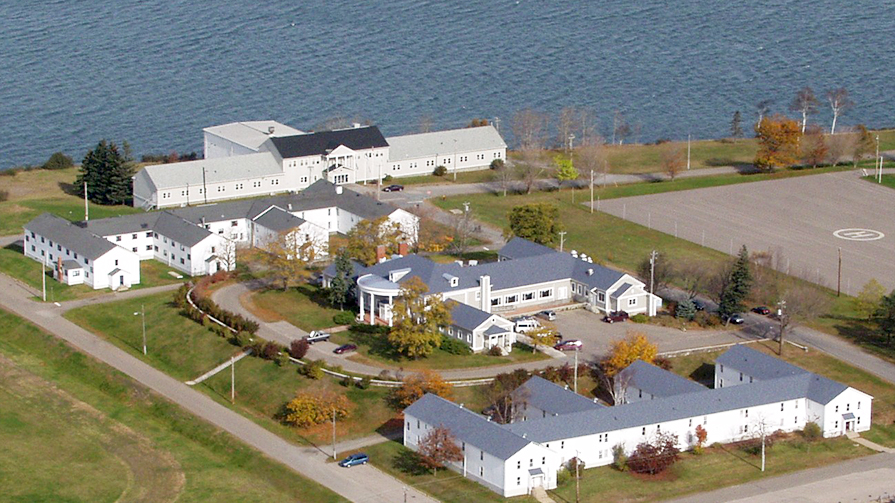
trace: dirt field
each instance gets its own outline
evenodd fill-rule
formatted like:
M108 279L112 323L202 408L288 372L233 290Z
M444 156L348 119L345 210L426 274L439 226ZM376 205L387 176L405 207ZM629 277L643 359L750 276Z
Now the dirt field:
M837 285L838 249L842 249L842 292L854 295L870 279L875 278L889 290L895 288L895 190L860 180L860 171L827 174L603 201L600 207L602 211L726 253L736 253L743 243L752 251L771 251L781 257L779 269L834 289Z

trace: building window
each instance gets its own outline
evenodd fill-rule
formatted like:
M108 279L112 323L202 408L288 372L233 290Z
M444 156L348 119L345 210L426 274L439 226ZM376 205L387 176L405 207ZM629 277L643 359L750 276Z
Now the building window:
M484 452L482 449L480 452L480 460L484 461L483 460L483 456Z
M605 295L603 292L599 292L597 296L599 302L604 302L605 300Z
M517 463L517 469L521 469L521 460L518 460Z
M483 477L483 467L480 467L479 473L480 477Z
M741 371L739 374L739 379L741 383L743 380L743 374Z
M147 245L146 248L147 251L152 251L153 247L152 245Z
M500 299L498 298L494 298L492 299L491 300L491 306L499 306L500 304Z
M138 248L137 247L133 247L132 250L135 254L136 253L138 252Z
M521 485L521 477L517 477L517 486Z
M642 427L642 435L646 436L646 427L644 427L646 426Z
M114 261L114 265L117 266L119 265L119 261L117 259Z
M237 227L238 225L238 221L234 220L235 221L231 221L231 227Z
M847 403L846 407L846 411L849 412L850 410L850 404Z
M781 411L785 410L784 409L784 403L781 403L780 408Z
M637 304L637 298L632 298L628 300L628 306L636 306Z
M540 299L541 298L544 298L552 296L552 289L548 289L544 290L541 290L539 294Z
M859 400L857 403L857 408L859 411L861 404L861 403Z
M518 296L516 295L506 296L506 301L504 301L508 304L515 303L518 301Z
M523 301L527 301L534 300L534 293L532 292L528 293L524 293L523 296Z
M185 263L184 258L180 258L180 263L183 264Z
M749 410L747 409L745 409L745 417L748 418L749 416Z
M838 429L839 422L837 419L835 422L834 428Z
M834 412L837 413L838 413L839 409L839 407L837 404L834 408Z

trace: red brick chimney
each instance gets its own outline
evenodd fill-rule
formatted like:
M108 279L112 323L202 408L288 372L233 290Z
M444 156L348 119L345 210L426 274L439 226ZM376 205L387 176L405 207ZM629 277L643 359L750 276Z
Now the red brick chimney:
M403 242L399 243L398 250L399 255L403 257L403 256L407 256L409 252L409 246L407 243Z
M385 245L378 245L376 248L376 259L377 263L381 262L385 259L386 255L386 249Z

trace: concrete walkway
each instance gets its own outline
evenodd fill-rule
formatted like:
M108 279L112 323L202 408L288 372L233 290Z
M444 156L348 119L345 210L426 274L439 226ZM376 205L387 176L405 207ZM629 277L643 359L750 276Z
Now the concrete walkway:
M84 353L124 373L165 398L177 404L189 412L225 431L274 460L329 488L351 501L389 503L402 500L406 489L409 501L435 501L419 491L405 488L404 484L369 465L352 468L350 473L333 463L325 463L327 455L317 448L294 445L258 425L249 419L158 370L62 317L63 308L33 301L7 276L0 273L0 306L30 321Z
M895 454L895 449L883 446L862 437L856 432L851 431L846 433L847 438L857 443L877 452L886 453L891 453Z

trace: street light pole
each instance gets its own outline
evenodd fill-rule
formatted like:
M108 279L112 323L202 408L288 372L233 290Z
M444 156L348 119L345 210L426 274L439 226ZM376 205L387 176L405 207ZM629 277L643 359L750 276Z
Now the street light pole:
M332 434L333 456L334 461L337 457L336 444L336 412L334 407L332 413Z
M654 294L654 274L655 264L657 257L657 253L654 249L650 255L650 294Z
M578 350L576 347L575 354L575 363L574 372L573 391L577 394L578 372Z
M232 355L231 358L231 403L235 403L235 359Z
M690 163L691 155L690 157L691 147L691 136L692 135L688 134L687 155L687 170L690 170Z
M141 312L134 312L133 315L136 316L140 315L142 318L142 331L143 353L145 355L147 355L147 341L146 336L145 313L145 304L141 304Z

